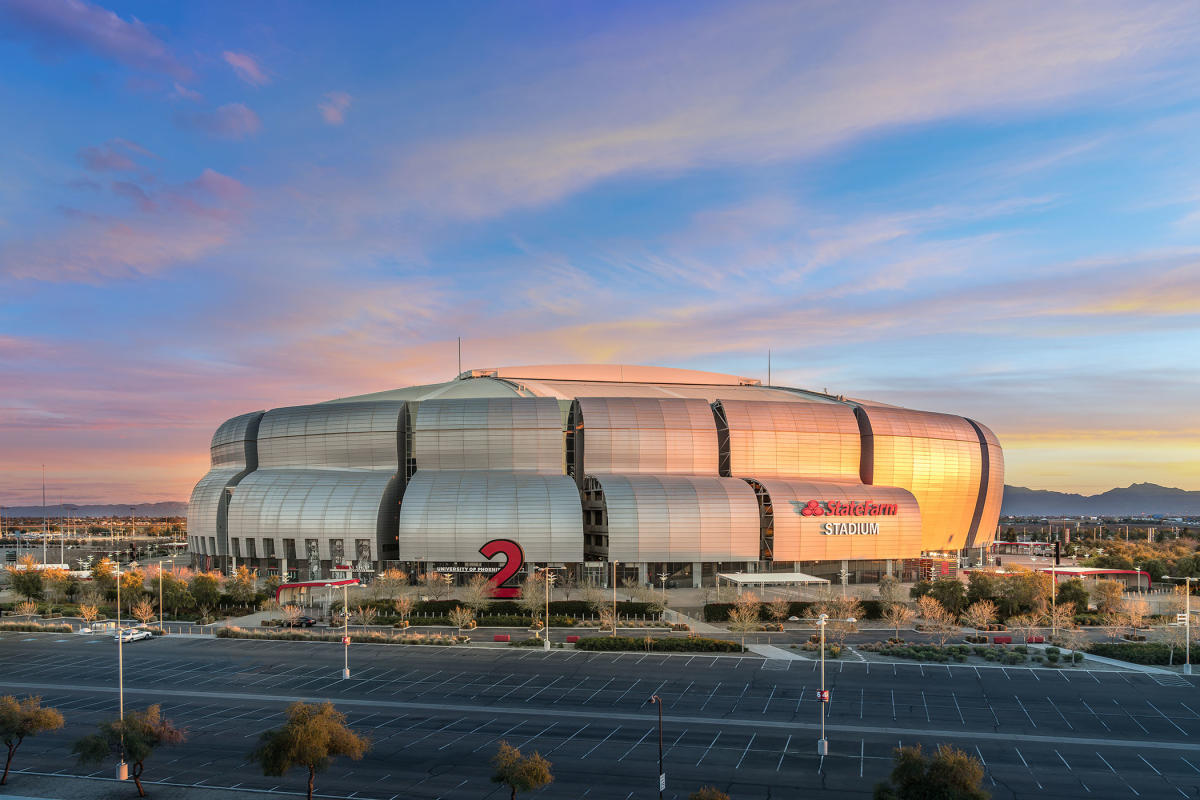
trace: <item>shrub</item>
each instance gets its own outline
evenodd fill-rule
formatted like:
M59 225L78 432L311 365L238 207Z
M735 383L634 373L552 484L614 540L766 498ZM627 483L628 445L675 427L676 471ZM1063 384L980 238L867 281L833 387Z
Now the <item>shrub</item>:
M531 638L512 640L507 644L511 647L544 647L544 640L539 638Z
M15 623L9 622L0 623L0 631L31 632L58 633L72 633L73 629L70 625L64 624Z
M341 642L342 632L320 632L304 630L249 630L234 626L218 628L215 635L219 638L300 641ZM431 645L453 645L468 641L468 637L438 634L396 634L377 631L365 632L353 632L349 634L352 643Z
M1168 665L1170 661L1170 649L1166 644L1158 643L1093 643L1086 649L1089 653L1099 656L1117 659L1133 663L1152 665ZM1200 647L1192 645L1191 659L1194 663L1200 657ZM1183 660L1182 648L1176 648L1175 658L1176 664Z
M651 641L650 650L657 652L741 652L742 648L738 643L726 640L695 637L693 638L658 638ZM646 651L646 642L644 638L636 637L604 637L582 637L576 644L576 649L595 651Z

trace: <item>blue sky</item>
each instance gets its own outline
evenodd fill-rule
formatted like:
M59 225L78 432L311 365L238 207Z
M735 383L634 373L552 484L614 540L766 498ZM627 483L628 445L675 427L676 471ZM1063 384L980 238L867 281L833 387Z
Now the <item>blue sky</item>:
M0 380L0 503L35 500L43 461L58 490L79 501L182 499L205 468L210 431L233 413L450 378L460 334L466 365L604 361L682 366L764 377L770 347L775 381L973 417L994 428L1006 449L1009 484L1090 492L1145 480L1200 490L1200 394L1195 364L1200 318L1200 6L1178 3L269 3L94 3L81 0L0 0Z

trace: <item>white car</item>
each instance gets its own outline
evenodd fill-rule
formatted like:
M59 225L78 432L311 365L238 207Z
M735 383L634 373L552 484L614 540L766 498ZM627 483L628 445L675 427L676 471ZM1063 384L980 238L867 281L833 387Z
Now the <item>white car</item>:
M139 640L152 638L151 632L143 629L127 629L114 636L114 640L119 640L123 643L133 642Z

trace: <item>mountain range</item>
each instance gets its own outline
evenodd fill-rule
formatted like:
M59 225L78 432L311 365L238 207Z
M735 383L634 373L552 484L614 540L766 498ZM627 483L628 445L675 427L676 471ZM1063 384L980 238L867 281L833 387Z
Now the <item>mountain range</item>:
M1141 482L1124 488L1115 488L1096 495L1086 495L1012 486L1006 486L1001 514L1017 516L1141 516L1145 515L1186 516L1200 515L1200 491L1190 491ZM54 519L64 514L63 509L71 516L81 518L114 517L129 517L131 504L104 504L88 505L67 504L47 506L46 515ZM187 502L133 503L134 515L139 518L182 517L187 513ZM7 507L3 511L5 517L42 517L42 506Z

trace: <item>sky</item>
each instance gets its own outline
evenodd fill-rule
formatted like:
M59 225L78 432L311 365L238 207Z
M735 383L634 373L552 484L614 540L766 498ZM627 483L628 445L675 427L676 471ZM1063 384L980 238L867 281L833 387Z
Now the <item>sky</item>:
M994 429L1006 450L1007 484L1091 493L1144 481L1200 490L1200 4L1184 2L534 2L356 3L0 0L0 505L40 501L41 464L46 464L49 502L183 501L208 467L208 442L215 427L234 414L452 378L461 335L464 367L549 363L632 362L766 377L768 349L774 382L972 417Z

